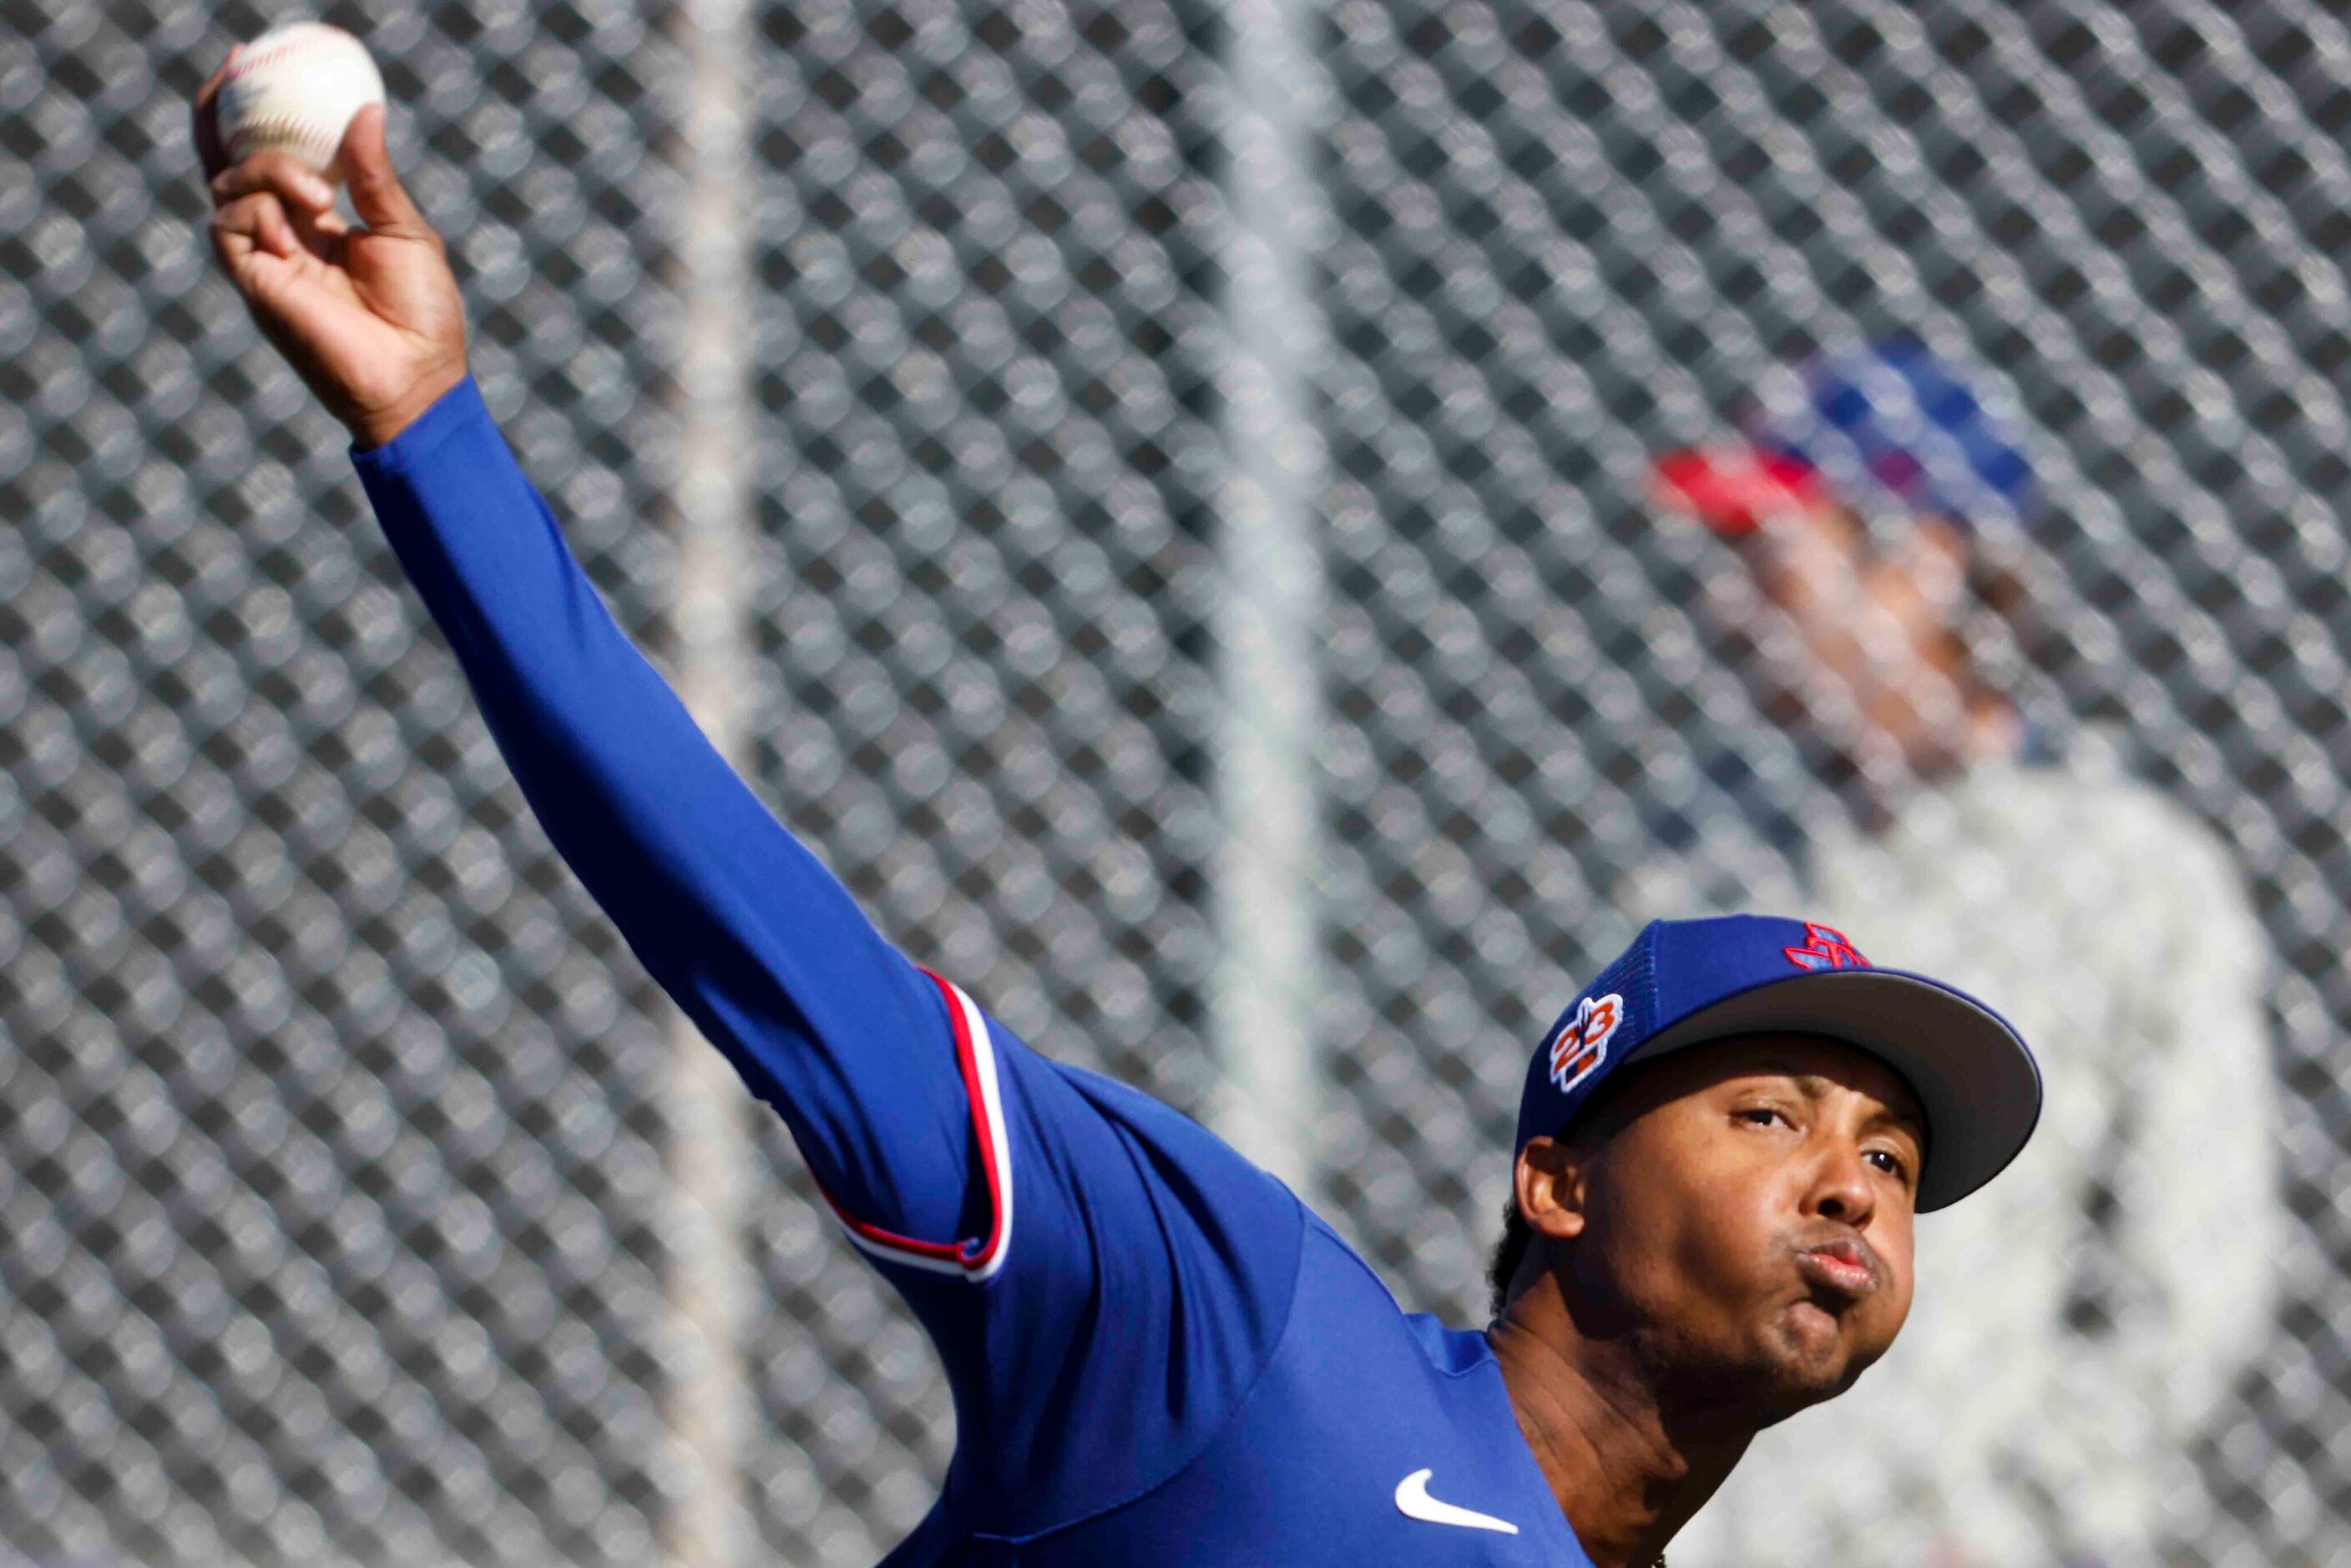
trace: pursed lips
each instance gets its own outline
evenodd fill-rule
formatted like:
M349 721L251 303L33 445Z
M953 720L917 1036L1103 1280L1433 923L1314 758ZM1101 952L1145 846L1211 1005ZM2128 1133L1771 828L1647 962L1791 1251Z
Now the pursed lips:
M1832 1239L1806 1246L1797 1255L1797 1270L1808 1283L1829 1293L1855 1301L1876 1290L1884 1282L1885 1268L1873 1249L1856 1238Z

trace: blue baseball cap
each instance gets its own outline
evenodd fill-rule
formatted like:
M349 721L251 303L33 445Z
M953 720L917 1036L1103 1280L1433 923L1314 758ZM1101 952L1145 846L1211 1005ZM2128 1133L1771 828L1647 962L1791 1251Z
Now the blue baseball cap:
M1951 986L1921 975L1874 967L1837 929L1812 922L1758 915L1652 923L1566 1009L1532 1057L1522 1096L1514 1150L1564 1130L1610 1076L1626 1063L1739 1035L1789 1031L1834 1039L1874 1056L1903 1077L1927 1117L1928 1146L1917 1193L1918 1211L1938 1209L1970 1194L2004 1168L2024 1146L2039 1117L2043 1091L2037 1064L2022 1039L1999 1014Z
M1809 465L1850 504L1867 509L1938 516L1964 526L2023 522L2033 509L2035 487L2018 419L1985 402L1959 374L1916 340L1896 340L1857 353L1827 357L1765 382L1749 433L1762 450Z

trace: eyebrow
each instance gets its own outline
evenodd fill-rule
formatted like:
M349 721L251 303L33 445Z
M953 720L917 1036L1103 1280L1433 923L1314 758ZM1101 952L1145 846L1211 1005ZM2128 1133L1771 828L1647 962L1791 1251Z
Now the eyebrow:
M1819 1073L1803 1071L1784 1061L1768 1060L1759 1064L1759 1072L1788 1078L1809 1098L1818 1100L1837 1084L1835 1081ZM1879 1108L1871 1118L1872 1123L1882 1122L1889 1123L1908 1133L1923 1151L1928 1139L1928 1127L1921 1114L1897 1103L1880 1101Z

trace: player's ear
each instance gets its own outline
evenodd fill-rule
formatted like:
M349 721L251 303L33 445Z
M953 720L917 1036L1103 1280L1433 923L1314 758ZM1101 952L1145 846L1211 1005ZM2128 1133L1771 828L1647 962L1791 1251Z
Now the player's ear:
M1520 1153L1514 1167L1514 1187L1519 1212L1534 1237L1564 1240L1580 1236L1585 1225L1585 1151L1573 1143L1547 1137L1536 1137Z

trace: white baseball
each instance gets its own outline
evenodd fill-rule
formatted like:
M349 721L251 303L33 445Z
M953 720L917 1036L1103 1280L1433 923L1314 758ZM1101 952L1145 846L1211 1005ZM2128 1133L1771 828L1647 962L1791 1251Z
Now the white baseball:
M264 151L284 151L338 182L341 177L338 156L345 131L360 108L386 101L382 78L366 48L354 36L340 28L315 22L298 22L274 28L232 51L215 100L221 146L232 163Z

